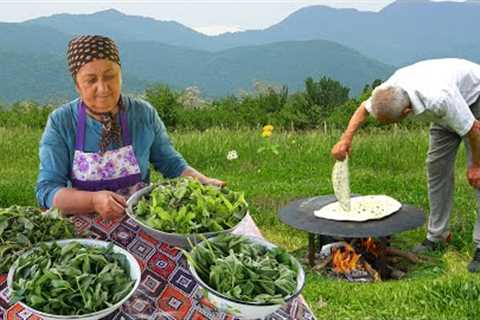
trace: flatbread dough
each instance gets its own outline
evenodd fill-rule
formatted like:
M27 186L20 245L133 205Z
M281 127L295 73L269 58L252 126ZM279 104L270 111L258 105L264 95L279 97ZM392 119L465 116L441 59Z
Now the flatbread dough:
M398 211L402 206L400 202L388 196L382 195L370 195L368 196L362 196L351 198L351 210L349 211L343 210L338 201L327 205L321 209L313 211L316 217L332 220L343 221L364 221L384 218Z
M348 161L348 157L341 161L336 161L333 168L332 173L332 183L335 195L341 207L345 211L351 211L350 196L350 187L349 178Z

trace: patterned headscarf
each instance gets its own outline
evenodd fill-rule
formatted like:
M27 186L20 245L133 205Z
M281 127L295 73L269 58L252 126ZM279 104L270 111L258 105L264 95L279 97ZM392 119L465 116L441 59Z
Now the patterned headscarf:
M68 66L74 80L82 66L96 59L106 59L118 64L120 67L119 51L114 41L110 38L98 35L83 35L74 38L68 42L67 54ZM121 128L112 112L102 113L95 112L86 105L85 106L90 113L100 117L99 121L103 124L102 136L99 145L101 154L105 152L110 144L114 142L120 145L121 141ZM122 111L122 99L119 99L118 110Z
M108 37L97 35L83 35L74 38L68 42L67 54L68 66L73 78L74 78L82 66L96 59L106 59L111 61L120 65L119 51L114 41Z

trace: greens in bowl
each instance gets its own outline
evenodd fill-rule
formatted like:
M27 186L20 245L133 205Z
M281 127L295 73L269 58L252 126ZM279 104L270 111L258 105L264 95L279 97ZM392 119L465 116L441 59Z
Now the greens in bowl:
M300 294L305 282L304 272L299 262L284 250L260 238L249 236L243 236L231 234L223 234L204 241L195 246L190 253L184 251L188 261L190 271L195 279L203 289L207 297L218 309L232 314L243 319L263 318L274 312L284 304L290 301Z
M224 231L233 228L244 218L248 210L248 206L243 193L231 191L230 189L204 185L196 180L184 177L166 181L153 187L150 192L143 195L133 207L134 215L147 225L162 232L184 234L195 234Z
M74 239L40 244L18 258L9 271L7 282L12 292L11 303L20 302L27 308L47 319L97 319L105 316L112 312L131 296L138 286L141 276L140 268L135 258L125 250L108 242L90 239Z

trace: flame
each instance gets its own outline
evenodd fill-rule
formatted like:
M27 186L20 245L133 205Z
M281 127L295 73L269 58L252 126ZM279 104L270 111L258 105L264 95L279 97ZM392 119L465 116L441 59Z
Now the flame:
M333 271L337 273L349 273L358 268L359 266L359 260L361 256L355 252L351 246L347 244L347 245L342 248L335 248L333 252L333 257L332 261Z
M380 249L375 240L371 237L370 237L366 240L362 240L362 245L366 250L367 251L371 253L375 256L378 257Z

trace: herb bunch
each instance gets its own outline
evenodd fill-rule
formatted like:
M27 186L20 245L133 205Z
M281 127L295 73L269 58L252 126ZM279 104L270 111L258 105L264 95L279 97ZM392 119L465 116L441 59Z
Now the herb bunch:
M39 242L70 238L74 237L75 233L74 225L69 220L60 218L59 216L54 214L48 215L42 214L40 210L36 208L30 207L13 206L8 208L0 208L0 273L6 273L17 257L27 251L35 244Z
M151 193L147 195L139 201L134 210L136 215L147 224L155 229L166 232L173 232L182 234L212 232L221 231L234 227L246 214L248 206L243 193L230 191L226 188L202 185L199 181L188 178L178 178L166 181L154 188Z
M72 242L62 248L56 242L50 245L43 243L36 247L30 255L19 258L17 267L14 276L12 302L22 301L30 307L43 312L58 315L80 315L99 311L114 305L128 294L133 287L134 281L130 278L128 264L124 255L113 252L113 245L103 248L83 245L78 242Z
M261 304L271 304L284 303L286 298L293 294L297 286L297 279L298 269L286 251L281 248L268 249L262 245L252 242L248 237L229 234L223 234L211 240L205 240L201 245L194 248L191 253L183 252L195 269L200 278L213 289L229 298L244 302L251 302Z

